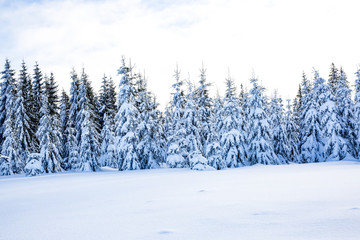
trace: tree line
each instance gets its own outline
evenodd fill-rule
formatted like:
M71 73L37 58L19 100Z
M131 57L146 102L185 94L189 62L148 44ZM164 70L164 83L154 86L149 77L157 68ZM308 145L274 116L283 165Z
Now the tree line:
M118 73L121 77L117 94L113 79L104 75L99 94L95 92L84 69L79 75L75 70L70 71L71 83L69 95L64 90L59 94L58 87L53 74L43 74L37 62L31 74L23 61L17 78L8 58L1 74L0 111L0 175L22 174L33 175L66 171L96 171L105 166L117 169L121 171L164 167L177 168L188 168L199 170L232 168L260 164L271 164L306 163L358 158L360 139L360 69L356 73L354 100L352 97L350 85L343 69L332 64L328 80L321 77L315 69L311 80L303 73L297 96L292 100L287 100L285 104L275 91L271 97L266 96L258 78L253 75L250 79L251 88L248 92L241 84L238 92L232 78L228 76L225 81L226 90L223 96L210 97L209 90L211 86L206 77L206 69L201 67L198 84L182 79L180 70L176 68L172 87L171 100L163 112L159 111L156 97L148 90L146 77L140 73L136 73L133 66L123 58Z

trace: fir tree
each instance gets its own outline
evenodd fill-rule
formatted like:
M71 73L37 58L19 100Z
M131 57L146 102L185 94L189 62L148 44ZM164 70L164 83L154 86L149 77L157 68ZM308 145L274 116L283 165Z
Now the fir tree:
M39 67L38 63L36 63L34 68L33 81L32 86L33 84L33 98L34 102L33 107L33 111L32 109L33 115L34 129L38 129L40 122L40 117L41 119L40 112L42 99L43 89L43 75Z
M69 116L70 108L69 97L66 92L63 89L62 92L60 102L60 132L62 137L61 142L61 157L62 155L64 165L62 166L65 170L67 168L68 164L69 150L66 145L68 137L67 134L67 130L66 132L69 122Z
M116 155L115 142L115 138L114 134L113 125L110 120L107 114L108 113L105 113L104 118L104 123L101 134L102 140L100 156L100 165L103 166L108 166L114 168L118 168Z
M173 97L170 108L171 108L171 122L169 125L167 140L168 142L167 155L166 162L169 167L175 168L179 168L188 167L189 165L186 159L187 155L186 147L186 139L185 141L186 134L186 130L184 127L184 122L183 118L185 105L184 94L181 88L183 82L180 78L180 72L177 67L174 74L175 82L172 86L173 90L174 90Z
M40 141L40 153L42 169L47 173L52 173L64 171L61 166L62 159L60 153L60 149L57 147L61 146L61 141L59 129L59 121L56 115L51 115L50 107L51 105L51 101L49 101L49 93L47 90L43 95L41 106L41 114L40 125L37 134L38 138Z
M270 110L270 118L271 126L270 124L271 131L271 135L273 144L274 152L282 163L286 163L289 161L288 156L289 150L290 152L289 143L288 136L287 136L284 124L282 99L281 98L277 96L277 92L275 92L273 98L271 99Z
M249 163L252 165L260 163L261 164L278 164L282 163L275 154L271 142L269 119L266 109L266 104L265 100L263 96L263 89L258 83L258 79L253 76L250 80L254 87L250 91L251 96L250 99L250 110L249 117L250 121L249 136L249 146L248 153Z
M191 169L198 170L204 170L208 168L208 164L207 159L203 157L202 150L201 140L200 133L200 125L199 118L197 114L195 103L194 99L195 95L192 84L188 81L189 91L187 97L186 104L183 117L184 123L184 127L186 131L185 147L187 154L186 159L189 164Z
M357 137L356 142L356 148L354 149L359 149L360 147L360 105L360 67L355 74L356 75L355 86L354 108L353 113L354 111L354 119L356 124L355 127L355 133ZM359 157L359 155L358 151L355 151L355 154L356 153L354 157Z
M157 109L157 104L147 89L147 83L146 79L139 74L138 76L137 91L137 108L139 112L139 123L136 132L138 137L139 142L137 148L140 164L143 169L155 168L159 167L163 157L162 146L162 136L163 128L161 124L159 119L160 115Z
M353 110L353 103L351 97L351 89L349 88L347 78L345 73L341 67L339 75L339 78L335 86L336 90L335 94L335 98L337 109L338 118L341 128L340 133L343 138L347 141L347 151L350 156L356 156L356 141L357 137L356 136L355 125Z
M2 82L1 81L0 103L0 150L5 138L4 134L6 130L5 126L5 122L7 118L8 109L12 107L11 103L12 104L14 100L16 90L15 83L15 72L12 68L11 70L10 62L7 58L5 62L5 67L4 71L1 72L2 76L1 78Z
M320 108L320 112L322 117L322 121L324 142L325 143L324 148L324 161L338 160L342 160L346 156L347 150L346 142L340 134L341 130L341 126L338 117L336 105L334 100L334 96L331 94L331 90L329 88L326 94L325 102Z
M76 167L81 171L96 171L99 167L98 159L99 155L99 139L96 120L92 103L91 102L91 97L89 97L88 90L89 83L87 81L87 77L83 75L80 85L79 98L79 104L80 110L77 117L77 128L80 130L76 133L81 136L77 137L79 144L79 165Z
M221 113L221 120L219 123L219 129L221 137L220 139L220 143L222 147L222 157L226 163L227 167L231 168L240 166L247 165L246 141L244 125L245 124L242 120L241 110L239 106L239 102L236 96L236 90L232 79L229 75L226 81L226 93L225 95L223 109Z
M115 134L116 138L115 141L117 152L118 161L118 166L120 171L125 170L135 170L140 169L141 165L140 166L139 158L136 147L138 144L138 138L136 132L138 121L138 111L135 106L135 92L133 80L135 77L132 73L133 67L130 62L130 67L125 65L125 59L123 58L122 64L117 73L122 75L122 77L119 86L118 105L119 109L116 115L116 121Z
M299 161L302 163L320 162L324 160L322 155L323 151L323 145L321 132L320 125L320 121L318 111L319 111L317 103L315 101L314 94L312 90L310 82L304 77L302 83L302 101L300 129L301 129L300 142L300 150ZM315 71L315 78L318 74Z
M288 147L288 152L285 153L287 157L288 161L294 162L297 163L299 162L298 153L299 155L298 144L299 140L298 127L296 124L297 119L295 117L291 110L292 107L290 103L290 99L288 99L284 121L284 127L286 135L287 141L288 139L288 144L287 149Z
M16 132L16 138L18 147L17 148L18 154L23 164L26 164L28 157L30 152L34 151L36 149L35 145L33 128L32 130L31 125L31 118L30 116L31 112L28 107L29 99L29 90L27 85L30 82L25 63L23 61L22 65L22 69L20 71L20 76L17 85L17 92L16 99L14 107L15 113L15 120L14 125Z
M328 82L328 84L330 88L332 94L335 95L336 93L336 86L339 79L339 70L336 68L334 63L331 64L331 65L329 77Z
M66 138L67 136L66 145L66 149L69 155L65 161L67 164L66 169L75 169L78 165L78 148L77 131L78 133L77 125L78 127L77 121L77 117L79 113L80 109L79 101L80 81L75 70L72 69L71 76L70 101L69 100L70 107L69 118L66 131Z
M203 153L206 148L208 136L210 133L210 117L212 104L212 100L209 95L209 89L208 89L211 85L211 84L207 82L206 73L206 68L205 70L203 65L200 71L200 75L199 86L196 90L194 95L195 107L197 111L198 121L200 125L199 128L199 134L201 146L204 148L198 150L202 151Z

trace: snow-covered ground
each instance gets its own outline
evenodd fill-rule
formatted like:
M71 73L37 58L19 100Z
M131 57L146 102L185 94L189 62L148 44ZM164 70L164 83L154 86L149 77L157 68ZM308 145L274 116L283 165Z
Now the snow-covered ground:
M312 239L320 240L341 239L360 239L360 163L348 161L300 165L258 166L218 171L199 172L186 169L167 169L119 172L108 169L95 173L73 173L51 174L35 177L25 177L13 176L0 178L0 240L58 240L71 239L82 240L103 239L107 240L154 239L240 239L273 240Z

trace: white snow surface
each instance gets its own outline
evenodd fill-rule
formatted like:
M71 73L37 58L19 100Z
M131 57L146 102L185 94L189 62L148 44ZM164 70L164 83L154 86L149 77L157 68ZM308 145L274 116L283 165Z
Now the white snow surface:
M7 240L61 240L66 239L87 240L104 239L108 240L157 239L233 239L254 240L335 239L360 239L360 162L352 161L266 166L262 165L217 171L192 171L188 169L161 169L120 172L107 168L95 173L68 173L48 174L34 177L8 176L0 178L0 240Z

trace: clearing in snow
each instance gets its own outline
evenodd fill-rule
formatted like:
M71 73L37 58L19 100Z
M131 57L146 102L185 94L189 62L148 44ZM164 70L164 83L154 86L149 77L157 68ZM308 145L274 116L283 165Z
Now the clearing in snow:
M109 240L130 239L236 239L253 240L264 239L269 240L318 239L354 239L360 239L360 163L355 161L335 162L270 166L257 165L243 168L202 172L185 169L163 169L120 172L105 168L101 172L91 173L70 173L50 174L34 177L9 176L0 178L0 240L39 240L104 239Z

